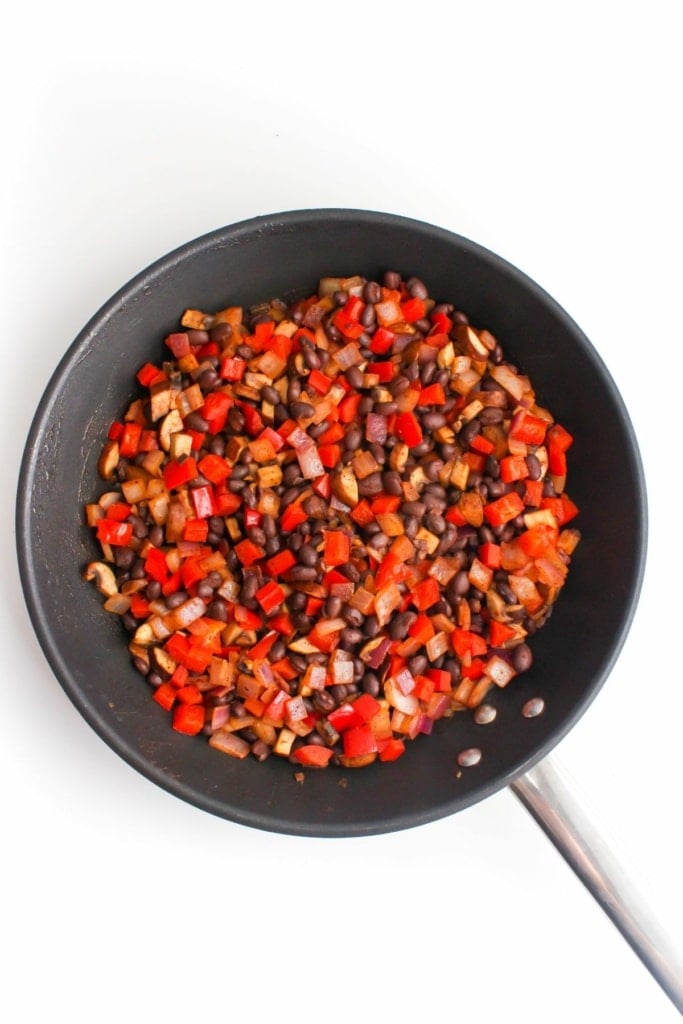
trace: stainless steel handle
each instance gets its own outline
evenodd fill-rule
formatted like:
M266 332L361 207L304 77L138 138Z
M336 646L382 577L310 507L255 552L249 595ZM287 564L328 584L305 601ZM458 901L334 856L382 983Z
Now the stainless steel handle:
M604 827L565 769L554 758L546 757L543 761L513 783L511 788L621 933L679 1011L683 1015L683 959L681 952L654 913L651 902L632 870L627 868L623 857L617 853L613 839L607 836Z

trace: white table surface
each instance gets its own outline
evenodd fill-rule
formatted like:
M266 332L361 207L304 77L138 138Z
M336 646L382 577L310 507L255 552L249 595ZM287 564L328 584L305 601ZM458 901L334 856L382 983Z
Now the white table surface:
M511 4L277 4L194 4L39 2L16 11L3 47L1 176L4 387L0 439L5 485L1 589L3 839L0 843L2 1000L13 1024L56 1018L73 1022L182 1021L219 1014L226 1019L360 1021L392 1019L548 1022L615 1020L667 1024L679 1015L516 799L506 790L460 815L402 833L354 840L316 840L266 834L214 818L157 789L115 756L80 718L56 683L34 638L20 592L13 538L14 497L23 443L37 402L57 362L86 320L118 287L155 258L210 229L261 213L326 206L378 209L420 218L476 239L538 280L586 331L614 376L633 419L646 470L650 508L649 557L641 601L622 656L592 707L556 751L644 879L667 927L681 942L680 737L682 727L680 469L682 383L681 270L680 52L673 3Z

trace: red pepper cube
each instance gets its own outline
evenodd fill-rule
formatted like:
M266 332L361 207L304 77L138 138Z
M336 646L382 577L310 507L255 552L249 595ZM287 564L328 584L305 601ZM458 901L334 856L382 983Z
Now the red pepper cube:
M546 420L536 416L524 409L519 409L512 417L509 430L509 436L512 440L535 446L543 444L549 424Z
M353 703L353 708L365 723L369 723L381 709L382 705L373 697L367 693L362 693Z
M486 542L479 547L479 557L482 563L487 567L494 570L499 569L501 564L501 546L492 542Z
M443 387L440 383L435 383L421 389L419 394L417 406L436 405L443 405L446 401L446 395Z
M192 350L188 332L177 332L167 335L164 341L166 345L171 351L174 357L178 359L190 354Z
M324 545L323 558L326 564L331 567L348 563L350 556L350 536L344 531L340 530L324 531Z
M546 438L548 444L562 451L566 452L573 443L573 436L564 428L559 423L554 423L548 430Z
M422 319L426 316L426 305L424 299L416 298L410 298L400 304L402 316L406 323L414 323Z
M343 736L343 747L345 756L350 757L358 757L377 752L377 740L370 726L364 723L363 725L352 727L344 731Z
M208 484L203 486L192 488L190 492L196 518L201 519L207 519L217 514L217 510L212 487Z
M202 418L206 420L208 424L208 432L212 434L220 433L224 429L229 411L232 405L232 399L224 391L212 391L206 397L203 405L200 410Z
M265 614L268 615L275 611L282 603L285 599L285 593L281 586L272 580L258 590L255 595L256 599L261 606Z
M301 505L289 505L280 518L280 527L283 532L289 532L295 529L299 525L307 520L308 516Z
M96 530L98 539L101 543L113 546L119 546L124 547L128 546L132 538L132 524L120 522L106 518L98 519Z
M328 765L333 753L333 749L317 744L306 744L293 750L293 756L299 764L305 767L312 767L321 768Z
M177 731L189 735L196 735L203 729L205 722L205 713L203 705L199 704L178 704L175 708L173 713L172 726Z
M167 462L163 469L163 475L164 485L169 491L179 487L195 478L198 474L197 464L192 456L189 456L182 460L172 459Z
M141 367L136 376L141 386L149 388L155 383L158 383L166 379L166 375L163 370L148 362Z
M277 576L286 572L296 564L296 557L291 550L286 549L279 552L266 561L266 569L271 576Z
M186 520L183 530L182 536L184 541L204 543L207 539L209 531L209 527L207 519L201 519L198 518Z
M332 379L317 369L312 369L308 377L308 382L310 385L317 393L322 395L327 394L332 384Z
M500 461L500 477L506 483L510 483L527 478L529 475L529 471L526 458L520 455L510 455L503 457Z
M265 553L264 549L257 545L246 537L235 545L234 550L242 565L248 567L264 557Z
M405 412L397 414L395 426L396 433L400 440L407 444L409 448L419 445L423 441L423 436L421 426L417 418L413 412Z
M519 515L524 511L524 504L519 494L515 491L511 491L492 502L484 506L484 515L489 525L494 526L504 525Z
M415 606L420 612L424 611L429 608L440 600L440 591L438 583L436 579L432 577L427 577L414 587L412 593L412 599Z
M150 546L146 554L144 562L144 567L145 573L149 578L162 584L167 580L169 573L168 565L164 553L158 548Z
M348 728L358 727L365 724L363 719L358 713L350 702L345 702L330 712L327 716L327 720L338 733L344 733Z
M199 473L212 483L217 484L222 482L228 478L231 474L232 468L230 464L227 460L215 454L210 453L205 456L199 461L198 466Z
M229 356L225 356L222 360L219 366L219 375L225 380L236 382L241 381L247 366L246 360L239 357Z
M166 711L170 711L176 700L176 688L169 682L164 682L155 689L152 695L153 699Z
M383 739L378 741L379 760L383 762L391 762L397 760L405 751L405 744L403 740L396 738Z
M143 428L141 424L134 422L124 422L122 433L119 438L119 452L121 457L126 458L132 458L138 454L141 437Z

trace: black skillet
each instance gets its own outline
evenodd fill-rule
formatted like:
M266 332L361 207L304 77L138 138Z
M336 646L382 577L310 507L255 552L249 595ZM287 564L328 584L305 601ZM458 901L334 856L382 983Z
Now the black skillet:
M247 826L297 835L337 837L369 835L416 826L459 811L520 778L551 751L589 706L606 679L625 640L638 599L646 555L646 496L639 452L630 420L611 376L593 346L556 302L517 269L473 242L431 225L388 214L350 210L313 210L261 217L209 233L164 257L126 284L86 325L57 367L36 413L25 451L18 488L17 537L20 571L29 613L46 658L70 699L102 739L138 771L168 791L202 809ZM412 744L400 761L356 771L310 771L303 786L294 780L292 766L282 759L235 761L171 730L167 715L150 698L149 689L130 664L119 622L102 611L100 595L80 578L83 565L98 554L90 531L84 525L82 506L103 490L95 468L104 434L131 394L132 373L147 360L158 361L161 342L187 306L209 310L313 291L320 275L377 277L386 268L421 277L437 300L452 301L501 340L507 356L531 376L539 398L575 436L570 455L570 494L582 510L576 523L583 535L565 588L548 625L534 638L534 667L495 697L498 718L484 729L465 715L437 724L433 734ZM457 769L456 754L468 747L480 747L483 757L475 768ZM532 696L544 699L545 712L525 720L519 710Z

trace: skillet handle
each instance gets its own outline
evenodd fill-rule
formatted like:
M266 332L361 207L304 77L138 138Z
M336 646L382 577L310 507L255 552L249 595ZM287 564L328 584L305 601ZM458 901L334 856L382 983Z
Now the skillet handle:
M643 892L616 852L612 839L607 835L566 770L553 758L548 757L511 784L510 788L534 818L627 941L678 1010L683 1015L683 960L681 952L656 917Z

